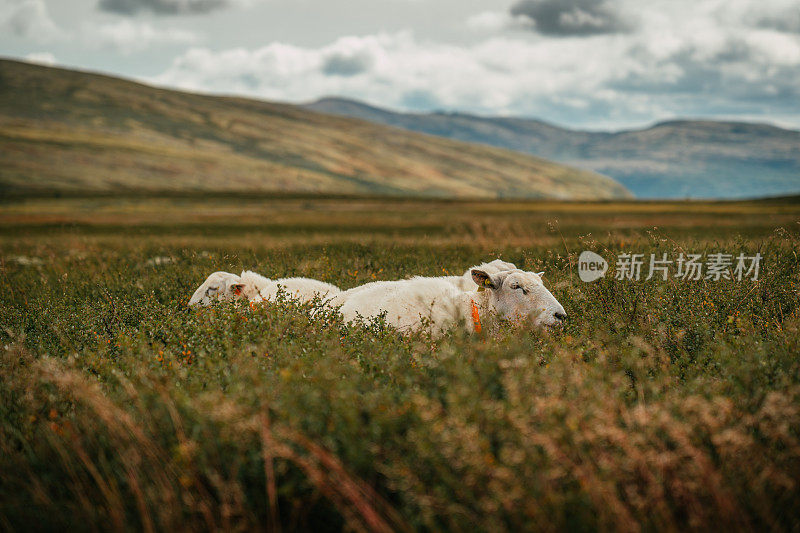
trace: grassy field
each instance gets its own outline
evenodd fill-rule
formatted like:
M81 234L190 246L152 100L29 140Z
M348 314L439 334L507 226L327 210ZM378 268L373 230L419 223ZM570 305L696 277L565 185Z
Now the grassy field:
M229 197L20 199L0 204L0 529L266 530L626 530L798 530L800 526L800 258L800 204L789 201L738 203L479 203L361 199ZM343 324L334 312L283 302L255 307L229 304L199 311L185 307L192 290L212 271L250 268L269 276L309 275L348 288L373 280L462 272L467 266L497 257L540 272L570 316L564 329L548 334L505 327L487 337L400 335L378 322L367 328ZM763 254L759 281L617 280L610 276L588 285L579 281L575 265L581 250L593 250L612 261L619 252Z

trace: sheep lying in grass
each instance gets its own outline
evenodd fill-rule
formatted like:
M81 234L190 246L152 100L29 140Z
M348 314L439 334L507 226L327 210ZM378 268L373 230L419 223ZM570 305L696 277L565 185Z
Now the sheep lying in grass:
M470 274L476 287L475 291L459 289L451 280L440 278L413 278L405 280L375 282L340 293L330 299L331 306L341 305L340 312L347 321L376 318L385 314L386 322L402 331L420 330L428 324L433 333L440 333L455 324L464 323L469 331L479 330L481 317L490 313L502 319L519 323L529 322L535 326L557 326L567 317L562 306L544 286L538 274L517 269L502 271L492 274L480 269L473 269Z
M295 299L301 302L307 302L317 298L323 299L341 292L339 288L331 284L308 278L297 277L272 280L251 271L244 271L239 276L225 272L216 272L210 275L195 292L189 302L189 306L207 306L216 301L224 301L236 298L242 298L254 303L273 300L281 289L289 299Z
M506 320L521 322L529 321L536 326L552 326L560 324L566 316L563 308L542 283L540 274L519 270L513 264L497 260L470 268L463 276L421 277L395 281L378 281L343 291L331 284L308 278L285 278L273 280L250 271L244 271L239 276L225 272L215 272L196 290L188 305L206 306L214 302L241 298L253 302L273 300L281 290L288 297L305 303L316 298L334 307L340 307L340 311L346 321L375 318L385 313L387 322L401 330L416 330L429 323L434 332L438 333L459 322L465 323L471 332L480 327L480 317L490 313Z
M442 280L451 284L458 289L464 291L475 291L478 287L473 280L471 272L475 269L481 270L489 274L495 274L502 271L515 270L518 268L513 264L496 259L488 263L484 263L468 268L462 276L453 275L436 277L426 277L416 276L412 279L429 279ZM332 305L342 305L348 299L353 297L359 292L372 289L376 285L385 282L379 281L364 284L339 293L334 300L331 300Z

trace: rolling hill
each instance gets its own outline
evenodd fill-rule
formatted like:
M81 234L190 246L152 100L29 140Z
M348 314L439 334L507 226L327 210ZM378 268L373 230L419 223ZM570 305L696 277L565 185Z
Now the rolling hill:
M305 106L310 109L334 115L349 116L438 136L512 149L611 176L641 198L741 198L800 193L800 132L762 124L685 120L664 122L645 129L612 133L569 130L536 120L495 117L483 117L454 113L434 113L426 114L396 113L347 99L327 98Z
M81 192L113 192L136 191L301 193L489 198L551 198L582 199L630 197L629 192L610 178L512 151L419 134L351 118L329 116L294 106L239 98L206 96L166 90L105 76L2 60L0 64L0 191L22 193L42 191Z

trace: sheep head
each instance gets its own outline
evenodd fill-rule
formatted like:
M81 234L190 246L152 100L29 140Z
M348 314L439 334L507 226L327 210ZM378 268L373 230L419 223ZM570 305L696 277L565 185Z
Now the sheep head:
M502 319L520 323L529 321L536 326L559 326L567 316L563 307L543 284L540 276L536 273L524 271L517 269L490 274L483 270L473 268L471 272L473 280L478 286L478 290L482 289L488 292L488 307Z

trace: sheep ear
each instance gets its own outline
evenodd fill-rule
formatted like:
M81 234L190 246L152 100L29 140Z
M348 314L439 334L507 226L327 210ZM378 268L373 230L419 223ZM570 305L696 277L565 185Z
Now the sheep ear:
M474 269L471 272L473 281L477 284L479 288L484 287L494 289L498 288L497 284L492 280L489 274L482 270Z
M540 271L542 272L538 272L537 275L541 277L542 276L545 274L545 271Z
M244 290L245 285L241 283L235 283L237 284L233 284L229 287L232 293L236 296L237 296L241 295L243 288Z

